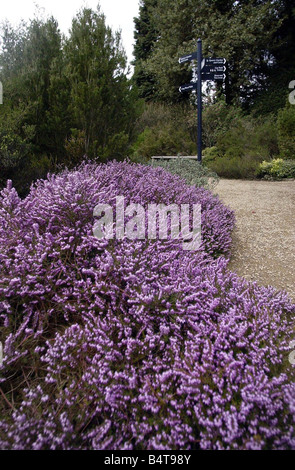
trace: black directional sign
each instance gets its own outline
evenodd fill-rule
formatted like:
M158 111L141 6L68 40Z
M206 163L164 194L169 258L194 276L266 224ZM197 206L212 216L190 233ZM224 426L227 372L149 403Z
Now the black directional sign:
M206 80L210 81L221 80L225 80L226 76L226 74L224 73L218 74L220 73L202 73L202 80L206 81Z
M197 58L197 52L193 52L193 53L180 57L178 61L179 61L180 64L186 62L194 60L198 59Z
M203 61L204 65L208 65L212 66L219 65L225 65L226 63L226 59L224 58L205 58Z
M193 90L197 88L197 83L189 83L191 84L186 84L179 87L179 91L182 92L192 91Z
M224 73L226 70L226 66L217 66L207 65L202 68L202 73Z

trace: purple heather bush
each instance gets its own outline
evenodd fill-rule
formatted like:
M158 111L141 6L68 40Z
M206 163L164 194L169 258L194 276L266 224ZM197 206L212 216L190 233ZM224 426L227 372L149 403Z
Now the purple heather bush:
M186 185L184 180L160 168L117 162L103 165L85 164L74 171L49 176L46 181L37 181L25 199L21 200L9 182L0 197L0 313L3 362L0 368L0 449L161 449L295 449L295 400L294 367L288 361L288 344L294 337L294 306L286 294L241 279L227 269L234 217L232 212L207 190ZM93 209L99 202L114 205L116 196L124 196L127 203L202 204L202 245L197 252L184 251L179 240L97 240L93 235Z

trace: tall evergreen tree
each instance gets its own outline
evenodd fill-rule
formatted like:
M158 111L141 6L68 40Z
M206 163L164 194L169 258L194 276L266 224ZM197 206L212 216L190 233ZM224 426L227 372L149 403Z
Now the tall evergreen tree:
M61 36L56 21L52 18L42 20L36 18L28 24L22 23L21 28L15 29L7 23L2 26L0 65L1 69L0 78L3 84L4 92L4 102L0 109L0 168L3 178L9 178L13 175L19 179L22 186L22 181L25 181L24 173L33 177L40 177L45 176L49 166L49 158L52 150L59 154L59 148L52 149L52 138L58 130L47 117L51 112L50 107L49 90L52 73L52 64L56 61L60 61L61 53ZM42 161L41 155L46 156Z
M255 96L255 102L253 99L253 104L256 114L265 113L272 111L276 111L284 105L288 91L289 82L295 78L295 66L294 62L295 52L295 6L293 0L274 0L273 4L276 12L275 17L278 21L277 29L272 40L268 45L272 60L272 64L268 70L267 79L265 80L263 90Z
M135 28L134 35L135 42L134 49L134 56L135 58L134 63L135 67L133 79L138 87L139 95L147 100L153 97L155 91L154 86L155 82L151 73L147 73L145 69L145 62L151 55L155 44L158 38L158 34L154 14L158 0L140 0L139 16L134 19Z
M98 154L107 157L111 155L118 155L122 153L128 141L130 120L132 116L130 85L126 75L126 56L121 47L120 34L113 34L110 28L106 26L104 14L84 7L73 21L70 36L65 45L65 52L67 64L67 76L69 81L71 93L71 102L70 107L73 117L74 127L83 131L85 139L85 153L90 156Z

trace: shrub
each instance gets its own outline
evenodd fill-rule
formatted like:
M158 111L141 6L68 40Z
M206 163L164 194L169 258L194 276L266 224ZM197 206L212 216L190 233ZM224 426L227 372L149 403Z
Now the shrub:
M245 116L243 117L237 118L227 130L218 136L217 143L216 145L221 154L229 158L234 158L239 157L250 158L262 161L270 156L277 154L278 151L276 127L274 118L271 116L262 120L254 119L249 116Z
M222 98L214 103L210 103L204 106L203 119L203 143L205 147L212 147L216 145L220 136L221 136L234 126L241 119L242 115L241 109L234 106L230 106L226 104L224 99Z
M139 119L137 121L135 128L135 133L137 137L130 150L129 153L133 161L139 158L149 158L154 155L176 155L180 153L184 155L194 155L196 152L196 112L190 106L174 105L164 105L153 103L148 103Z
M280 158L271 160L270 162L264 161L260 164L258 172L258 176L263 177L267 179L271 178L275 178L279 179L284 178L295 178L295 160L284 160Z
M139 156L146 158L157 155L169 156L170 155L176 155L180 153L183 155L194 155L196 151L196 144L191 141L189 134L182 129L169 124L164 124L160 127L146 128L138 137L131 150L131 155L135 157Z
M284 159L295 159L295 106L288 104L287 106L279 111L277 120L278 132L279 146L279 150L280 156Z
M251 178L255 178L257 173L257 169L259 165L259 160L258 162L256 158L236 157L231 158L224 156L208 162L205 157L204 163L210 170L216 172L220 177L237 179L241 178L244 179Z
M182 108L175 106L168 106L163 104L155 103L145 103L144 108L139 118L137 119L135 127L135 131L138 135L142 133L145 129L149 128L150 129L154 127L161 127L163 124L166 125L170 123L175 123L178 119L178 115Z
M75 128L71 130L71 136L65 140L65 145L66 157L65 161L68 166L74 166L80 163L85 157L85 148L86 136L86 132Z
M279 154L278 137L278 133L276 119L275 115L271 114L266 117L262 118L258 118L252 121L255 123L254 127L254 131L249 138L253 144L253 151L258 149L258 155L262 156L266 156L267 158L275 156Z
M227 128L224 128L217 133L216 140L216 145L204 149L204 164L220 176L231 178L254 178L258 170L259 164L264 160L278 154L278 146L276 122L272 115L261 119L254 119L250 116L243 116L240 114L235 117Z
M284 293L246 282L228 271L226 258L216 255L230 251L230 234L234 220L232 212L207 190L185 185L184 180L159 168L123 163L112 163L105 165L83 165L79 169L37 182L26 199L21 200L10 184L0 195L0 302L1 340L4 344L4 359L1 367L1 387L6 399L1 401L0 445L1 449L173 449L294 449L295 388L292 382L292 371L287 359L289 341L292 337L294 308ZM93 209L98 202L114 204L115 195L124 195L129 203L202 203L203 245L195 254L182 250L177 240L98 240L93 237Z
M203 161L205 161L207 165L207 163L215 161L218 158L222 156L220 150L215 146L211 146L213 147L207 147L203 150L202 155Z

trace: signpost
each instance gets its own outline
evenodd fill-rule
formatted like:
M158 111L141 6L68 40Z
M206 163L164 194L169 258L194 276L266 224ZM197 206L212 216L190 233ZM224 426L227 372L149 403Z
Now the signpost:
M224 73L219 73L212 72L208 73L202 73L202 80L211 81L221 80L225 80L226 76L226 74Z
M193 53L180 57L178 61L179 61L180 64L188 61L193 61L191 60L197 59L197 54L198 53L194 52Z
M192 83L183 85L179 87L179 91L182 92L190 91L197 88L197 84L194 82Z
M198 39L197 44L197 51L179 58L179 63L181 64L190 61L197 60L197 68L193 66L193 77L190 84L186 84L179 87L179 92L185 92L197 89L198 126L198 140L197 144L198 150L198 162L201 163L202 159L202 81L216 81L220 80L224 81L226 77L226 58L202 58L202 43L201 39Z
M225 73L226 69L226 67L224 66L217 66L207 65L203 67L202 68L202 73Z
M205 58L205 65L225 65L226 63L226 59L224 58Z

